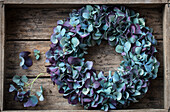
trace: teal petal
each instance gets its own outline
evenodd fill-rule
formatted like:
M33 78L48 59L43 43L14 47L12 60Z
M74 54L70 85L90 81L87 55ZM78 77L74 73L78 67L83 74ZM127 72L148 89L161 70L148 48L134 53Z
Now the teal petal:
M93 25L91 25L93 24L89 25L87 30L88 32L92 32L93 30Z
M118 92L116 93L117 99L117 100L121 100L122 97L122 93Z
M134 18L133 21L134 24L139 24L139 19L138 18Z
M35 93L39 96L41 96L42 93L38 91Z
M67 29L63 28L60 33L62 37L63 36L64 36L66 31L66 30Z
M90 5L86 5L86 9L89 11L92 11L93 9L94 8Z
M135 49L135 53L138 54L140 54L142 48L140 47L136 47Z
M77 47L80 43L78 39L76 38L78 37L73 37L71 41L74 47Z
M119 76L117 72L114 72L113 77L113 82L115 83L119 81L120 80Z
M145 26L145 22L144 18L139 18L139 24L143 26Z
M124 48L123 46L119 45L117 45L115 49L117 53L122 53Z
M16 89L13 84L10 84L9 92L13 92L15 89L16 91Z
M90 89L88 88L83 88L82 92L85 96L86 95L89 93Z
M85 11L87 12L84 12L82 16L86 19L89 19L90 17L90 16L89 12Z
M116 37L114 36L109 36L109 41L111 41L115 40Z
M54 28L54 33L59 33L61 30L62 26L58 25L58 26Z
M58 19L57 24L60 25L64 24L63 20L59 20Z
M66 43L67 39L67 37L63 37L60 41L60 45L64 47Z
M36 55L36 60L39 60L40 56L41 55Z
M73 74L73 79L77 79L79 75L77 70L72 70Z
M20 66L22 67L24 65L25 61L23 57L19 57L20 60L21 58Z
M124 50L127 54L128 52L129 51L131 47L131 43L127 41L124 46Z
M38 101L37 97L33 95L32 97L31 95L26 103L24 103L24 107L33 107L37 105Z
M21 77L21 81L25 83L28 82L28 78L24 75Z
M16 75L15 75L12 80L14 81L12 82L16 82L14 83L19 84L20 80L20 76Z
M39 98L39 101L44 101L44 98L42 94Z

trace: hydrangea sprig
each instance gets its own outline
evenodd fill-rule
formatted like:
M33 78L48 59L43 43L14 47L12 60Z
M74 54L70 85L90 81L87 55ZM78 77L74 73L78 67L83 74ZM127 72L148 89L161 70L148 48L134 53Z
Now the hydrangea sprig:
M24 69L28 69L29 66L30 68L33 64L31 57L29 55L32 53L28 51L22 51L21 53L20 51L19 58L20 60L21 58L20 66ZM38 60L40 59L40 54L41 56L40 50L34 49L33 53L34 51L34 55L37 61ZM43 52L42 54L44 54Z
M40 59L40 50L34 49L34 55L37 61L38 60Z
M38 103L38 101L37 96L33 95L32 92L33 92L32 89L34 83L38 78L38 77L42 75L44 73L40 73L31 83L28 83L28 78L24 75L21 77L17 75L14 76L12 80L15 84L15 86L12 84L10 84L9 92L14 92L15 94L14 98L16 102L17 101L22 102L24 103L24 107L33 107L37 105ZM43 88L41 85L40 90L41 91L37 91L37 92L33 94L37 94L39 97L39 101L43 101L44 100L43 93Z

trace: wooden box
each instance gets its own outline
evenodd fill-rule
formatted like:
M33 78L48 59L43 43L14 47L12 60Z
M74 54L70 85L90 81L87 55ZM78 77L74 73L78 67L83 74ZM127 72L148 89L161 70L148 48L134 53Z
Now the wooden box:
M19 66L20 61L18 56L20 51L31 51L33 56L33 48L39 49L43 54L49 49L50 40L50 36L53 32L53 28L57 25L57 20L67 18L69 13L74 9L78 9L86 4L95 4L118 5L124 5L131 8L140 14L140 17L144 17L146 21L146 25L154 29L154 35L158 42L157 48L159 52L155 55L160 63L160 66L158 76L155 80L152 80L147 93L138 103L131 104L127 109L113 110L115 112L168 112L170 104L170 8L167 0L0 0L0 29L1 27L0 36L0 95L0 107L2 111L20 111L20 112L28 110L37 111L41 112L42 110L51 111L69 111L71 110L75 112L84 110L80 105L74 106L68 104L67 100L62 97L62 94L58 94L57 87L52 84L50 77L50 75L46 73L45 63L45 56L46 55L42 54L40 61L33 60L33 66L27 70L22 70ZM45 73L45 74L38 79L34 85L36 90L40 88L38 87L42 84L45 91L44 95L45 97L45 101L39 102L38 106L30 108L24 108L22 104L14 101L13 98L14 95L8 92L9 87L9 83L11 83L11 80L14 75L27 75L31 80L37 76L41 72ZM90 53L84 58L94 61L94 67L98 70L102 70L107 72L109 70L115 70L112 68L118 67L121 60L122 60L121 56L117 54L114 50L114 48L109 46L104 40L100 46L93 47L87 51Z

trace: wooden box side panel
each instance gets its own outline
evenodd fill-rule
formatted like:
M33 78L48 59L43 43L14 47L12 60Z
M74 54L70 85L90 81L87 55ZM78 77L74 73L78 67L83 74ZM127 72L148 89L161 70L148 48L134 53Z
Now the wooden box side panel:
M0 111L3 110L3 100L4 86L4 42L5 44L4 31L5 27L4 26L5 22L4 24L5 20L4 22L4 5L3 7L2 2L0 2Z
M160 4L167 3L167 0L4 0L4 3L7 4Z
M165 109L125 109L123 110L109 110L109 112L169 112ZM99 110L31 110L33 111L27 110L22 110L22 112L40 112L44 111L42 112L99 112ZM12 111L2 111L5 112L21 112L20 110L14 110ZM102 112L101 110L100 112Z
M164 14L163 27L164 43L164 105L165 109L169 109L170 107L170 6L169 8L168 4L166 4L164 10Z

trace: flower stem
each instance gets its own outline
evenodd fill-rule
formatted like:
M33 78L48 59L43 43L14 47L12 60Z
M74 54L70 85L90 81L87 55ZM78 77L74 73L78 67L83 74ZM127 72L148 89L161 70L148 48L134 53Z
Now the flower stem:
M31 85L31 88L34 83L39 77L39 76L44 74L45 73L40 73L32 82L24 86L26 87L30 85Z

